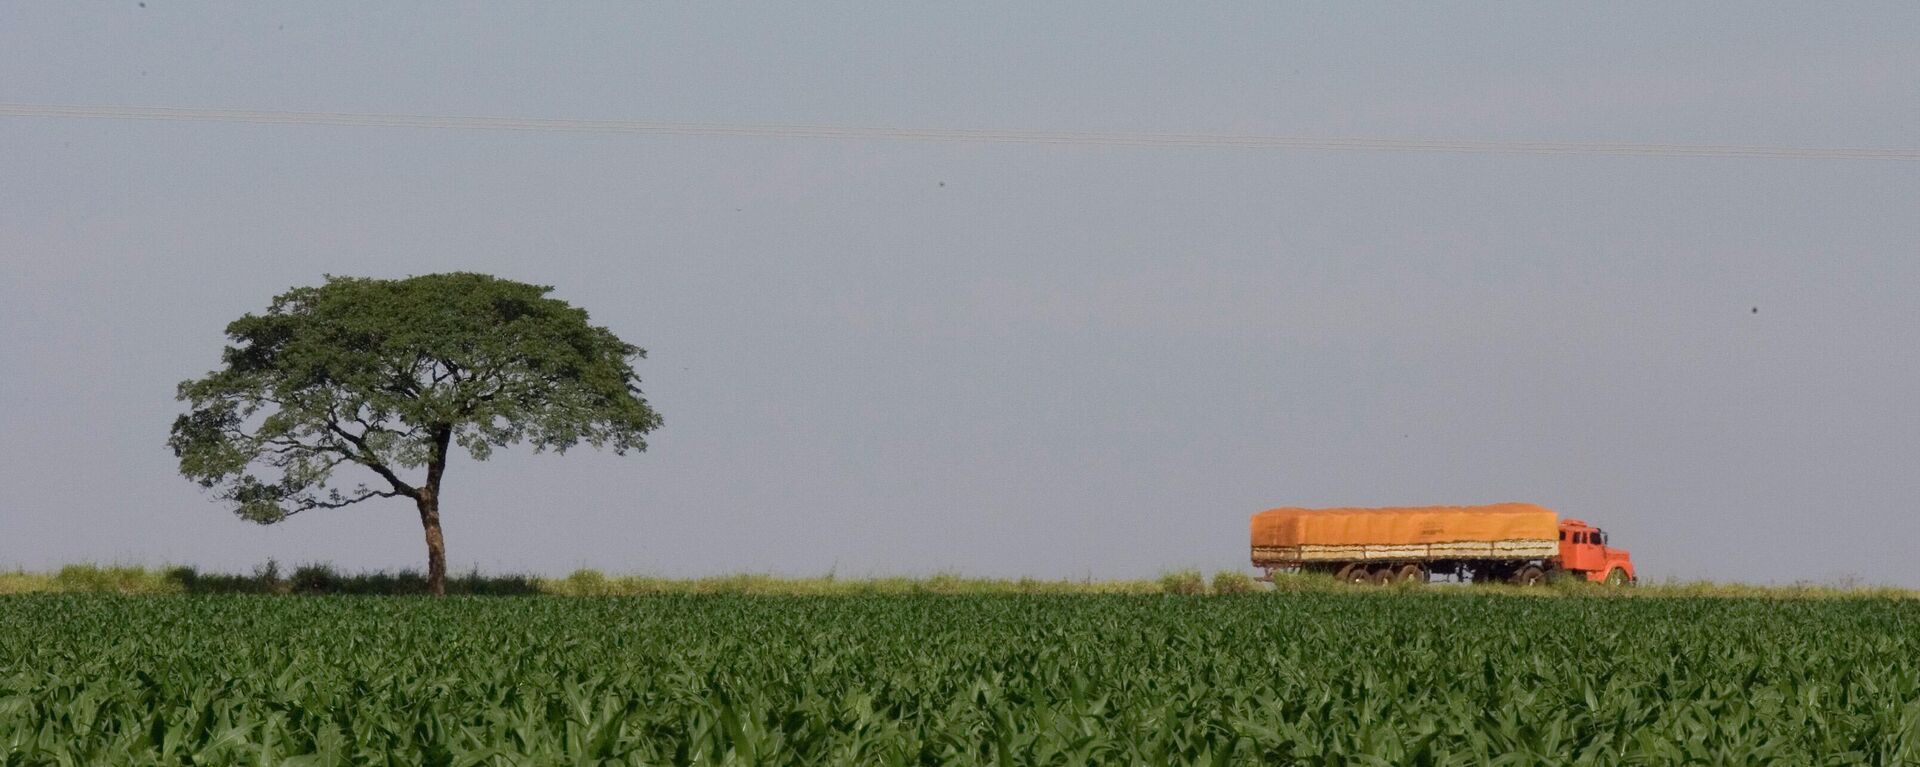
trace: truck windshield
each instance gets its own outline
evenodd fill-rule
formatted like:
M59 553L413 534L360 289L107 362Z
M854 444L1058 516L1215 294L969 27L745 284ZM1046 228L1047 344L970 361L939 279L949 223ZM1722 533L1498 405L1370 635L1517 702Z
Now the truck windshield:
M1592 535L1592 542L1599 545L1605 545L1607 541L1607 535L1602 531L1595 531Z

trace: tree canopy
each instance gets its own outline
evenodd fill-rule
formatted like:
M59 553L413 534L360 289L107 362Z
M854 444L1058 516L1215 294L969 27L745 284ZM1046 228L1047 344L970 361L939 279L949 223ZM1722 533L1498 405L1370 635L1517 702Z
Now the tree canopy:
M663 423L641 394L631 360L645 357L645 351L590 323L587 312L547 295L553 289L470 272L392 279L330 277L320 286L295 288L274 298L266 313L246 315L225 327L229 341L219 369L179 385L177 396L191 407L174 421L169 442L184 476L215 492L242 518L261 523L275 523L304 511L342 507L376 498L413 499L428 537L430 588L443 590L445 561L439 526L440 487L451 445L482 461L496 448L521 443L560 453L581 443L622 453L646 450L645 435ZM336 478L345 467L364 470Z

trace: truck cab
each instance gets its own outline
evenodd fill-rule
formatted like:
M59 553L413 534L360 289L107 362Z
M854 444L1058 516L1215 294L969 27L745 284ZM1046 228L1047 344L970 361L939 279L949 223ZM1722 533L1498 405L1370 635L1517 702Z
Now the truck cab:
M1607 546L1606 532L1576 519L1563 519L1559 526L1559 547L1558 568L1590 582L1602 582L1620 585L1631 584L1637 580L1628 551Z

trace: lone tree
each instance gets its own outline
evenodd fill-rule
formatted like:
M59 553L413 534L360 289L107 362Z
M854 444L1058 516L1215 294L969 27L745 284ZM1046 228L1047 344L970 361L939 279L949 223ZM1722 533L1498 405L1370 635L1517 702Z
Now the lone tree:
M321 286L296 288L276 297L264 315L249 314L229 324L222 368L179 385L178 398L191 407L173 423L169 442L183 474L232 504L238 516L261 524L275 523L306 510L339 508L378 497L411 499L425 531L429 589L444 596L446 563L440 512L441 489L452 444L483 461L495 448L523 442L559 453L582 442L621 453L645 450L644 436L662 423L643 397L630 361L646 352L589 323L588 313L547 295L552 289L467 272L393 280L331 277ZM366 471L344 483L333 475L345 466ZM424 476L402 477L424 467Z

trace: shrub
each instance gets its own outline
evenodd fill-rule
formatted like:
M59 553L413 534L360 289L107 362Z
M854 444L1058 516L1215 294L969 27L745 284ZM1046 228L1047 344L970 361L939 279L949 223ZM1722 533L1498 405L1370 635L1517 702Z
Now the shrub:
M1182 570L1163 574L1159 580L1161 587L1162 593L1172 595L1196 595L1205 594L1207 590L1205 579L1198 570Z
M271 558L263 565L253 568L253 578L259 593L278 594L287 592L287 585L281 576L280 567L276 560Z
M1250 576L1242 571L1218 571L1214 576L1212 582L1212 589L1215 594L1230 595L1246 594L1255 593L1258 589L1257 582Z
M302 594L326 594L337 593L339 589L339 577L330 564L324 563L310 563L296 567L289 579L292 592Z
M603 595L609 593L608 583L604 574L599 570L587 568L583 568L575 571L560 583L562 593L572 596L582 596Z
M177 593L195 594L198 585L199 574L196 568L191 566L171 566L164 571L162 577Z
M957 575L949 573L938 573L925 580L924 585L926 592L937 594L951 594L958 593L963 585L962 579Z
M448 593L455 594L486 596L519 596L539 594L540 588L535 578L523 575L509 575L485 576L476 567L467 574L450 578L448 584Z

